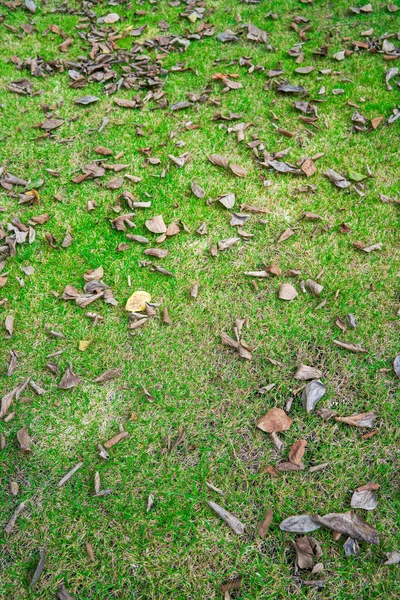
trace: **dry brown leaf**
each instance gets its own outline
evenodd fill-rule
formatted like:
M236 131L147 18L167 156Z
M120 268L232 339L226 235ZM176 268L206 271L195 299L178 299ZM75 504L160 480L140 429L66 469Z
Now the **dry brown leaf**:
M109 440L104 443L103 446L107 449L111 448L112 447L120 441L125 438L129 437L129 433L127 431L123 431L117 434Z
M289 451L289 461L297 465L300 465L302 457L304 456L306 446L307 446L308 442L303 439L299 439L301 440L296 441L291 447Z
M272 408L262 417L258 420L256 424L258 428L268 433L285 431L289 429L292 423L292 419L281 409L277 408Z
M319 369L302 364L300 364L294 378L304 381L312 379L319 379L322 377L323 373Z
M363 413L351 415L347 417L335 417L336 422L341 422L352 426L372 428L374 420L375 420L376 416L373 412Z
M283 232L277 241L279 243L285 241L294 235L295 233L290 227Z
M20 449L24 452L31 452L30 445L30 438L27 426L23 426L17 433L17 438L20 445Z
M348 350L354 353L368 353L368 351L362 348L361 345L355 343L345 342L338 340L333 340L333 343L337 346Z
M245 525L239 521L236 517L214 502L208 501L207 503L211 509L215 511L218 516L238 535L243 535L245 531Z
M161 234L166 233L167 229L162 216L158 215L153 217L145 222L146 228L153 233L157 234Z
M272 521L273 513L272 508L269 508L267 511L265 516L263 520L259 524L258 522L257 529L258 535L263 539L265 538L269 528Z
M279 288L279 297L280 299L290 301L294 299L298 296L298 293L294 287L290 284L285 283L287 284L282 284Z

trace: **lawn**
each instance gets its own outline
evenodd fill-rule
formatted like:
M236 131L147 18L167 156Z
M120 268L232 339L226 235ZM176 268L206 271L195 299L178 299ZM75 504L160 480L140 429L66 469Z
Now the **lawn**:
M399 119L391 118L400 107L398 73L386 85L385 74L399 64L399 12L383 2L372 1L372 12L350 12L364 3L287 0L244 4L238 0L210 0L190 5L180 1L106 2L61 4L48 0L31 13L19 2L2 2L0 13L0 148L3 184L0 190L0 252L1 398L24 381L33 380L12 403L1 421L1 598L8 599L227 599L316 598L335 600L398 597L399 566L385 564L387 552L400 551L398 453L399 380L392 365L399 348ZM375 510L354 510L379 532L380 546L360 542L360 554L346 557L341 539L325 527L311 533L322 546L321 573L296 568L294 543L298 535L280 530L279 524L289 516L347 512L355 489L371 482L379 485ZM97 300L85 307L62 297L67 284L83 297L84 275L99 266L116 302ZM319 369L326 394L309 414L301 403L305 382L294 378L300 363ZM273 407L287 410L294 423L278 436L286 445L280 452L255 423ZM152 295L144 325L124 308L128 298L139 289ZM302 470L275 471L295 441L307 441ZM94 57L113 59L114 80L88 82ZM245 533L237 536L206 503L216 502L245 524ZM377 416L372 429L350 426L334 418L370 412ZM178 233L163 240L145 222L158 215ZM222 333L234 339L237 320L243 320L241 353L221 341ZM54 72L35 77L25 62L40 56ZM58 386L70 365L81 382L65 390ZM10 82L24 78L31 82L31 94L10 92ZM265 537L260 537L256 527L271 507L274 516ZM278 297L282 284L291 284L299 295L289 302ZM269 34L259 42L247 38L249 22ZM102 175L74 182L94 160ZM100 457L99 447L122 431L129 433ZM30 239L13 246L12 235L30 224ZM30 585L42 551L47 552L43 571L36 585ZM138 68L140 56L144 72L129 89L127 71ZM17 433L27 426L31 451L23 451ZM278 86L285 83L306 88L303 93L280 93ZM8 534L4 528L21 502L25 505ZM343 176L341 189L324 174L330 169ZM300 167L310 157L317 172L307 177ZM49 131L37 126L49 118L61 121L58 127ZM212 164L213 153L225 157L233 169ZM234 193L235 208L226 208L218 197ZM118 370L115 377L100 384L94 380L108 370ZM230 224L233 212L249 215L239 227ZM333 343L359 344L366 352L352 352ZM306 279L324 286L319 296L311 294ZM178 42L160 47L158 36L177 36ZM111 12L120 16L112 25L96 21ZM28 185L7 185L9 173L26 181ZM73 102L84 95L99 98L86 106ZM222 42L217 36L230 29L237 40ZM136 108L123 108L114 101L136 99ZM83 465L60 487L59 482L78 463ZM292 173L275 170L276 162L291 165ZM107 157L94 152L100 146L113 151ZM131 208L133 202L151 202L150 207ZM101 165L125 164L121 172ZM305 75L295 69L311 66L316 68ZM348 314L356 317L357 328L350 327ZM94 37L100 45L89 59ZM193 180L205 191L194 195ZM236 580L237 590L220 587ZM304 113L293 104L309 102ZM147 237L144 245L131 236ZM149 83L148 64L155 70ZM190 100L184 109L173 105Z

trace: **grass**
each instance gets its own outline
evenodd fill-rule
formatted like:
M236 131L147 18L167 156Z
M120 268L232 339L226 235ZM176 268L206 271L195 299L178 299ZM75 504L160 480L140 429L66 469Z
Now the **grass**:
M4 393L29 376L46 388L44 397L25 390L29 402L14 403L15 419L0 424L8 443L2 453L1 520L4 526L20 501L28 503L10 537L2 533L0 597L10 599L51 599L63 582L77 599L220 598L219 584L239 574L243 582L236 598L320 598L333 599L397 597L398 567L383 565L384 553L399 548L397 458L398 383L390 365L398 350L398 206L380 202L379 192L393 197L399 190L399 121L369 133L352 133L350 100L367 118L388 117L396 106L396 93L385 90L384 73L388 65L379 54L354 54L342 62L312 56L331 33L329 55L348 46L342 38L360 39L360 33L372 26L377 36L397 30L399 18L377 2L371 15L347 15L348 2L316 2L308 6L289 0L266 6L215 0L208 2L217 32L237 27L236 16L269 31L276 53L247 41L223 45L214 37L192 42L186 53L168 55L163 62L167 69L182 60L193 71L170 73L164 88L170 103L185 100L187 91L203 91L215 71L238 72L244 88L224 94L214 81L212 97L221 99L221 112L243 112L243 120L253 123L241 144L211 117L218 107L206 103L176 114L147 105L140 111L119 109L97 84L72 91L66 73L33 81L41 96L23 97L7 92L6 84L23 76L9 60L11 56L58 58L59 36L41 34L54 22L77 40L65 56L71 60L87 52L75 29L78 16L49 13L50 2L31 17L26 11L2 9L7 24L16 27L33 19L39 33L17 36L0 24L2 37L0 83L2 164L12 173L29 179L44 178L39 207L20 205L3 190L0 195L3 222L49 212L52 220L37 229L37 241L19 246L17 256L6 263L9 279L2 292L1 322L9 314L15 315L15 334L1 345ZM321 591L304 587L294 569L293 535L279 531L279 521L293 514L348 511L352 489L371 480L380 484L378 508L367 518L381 533L381 547L362 545L361 556L345 559L342 544L321 528L315 535L322 544L325 586ZM110 191L104 185L114 174L76 186L70 181L78 169L98 157L92 151L100 144L122 152L130 174L142 176L142 182L123 186L140 199L152 198L151 210L137 209L135 234L148 235L143 222L160 213L167 223L183 220L190 230L165 242L170 255L159 263L176 274L173 279L137 266L144 248L130 241L128 252L115 252L125 236L109 226L120 191ZM293 427L283 436L287 447L302 436L307 440L306 466L329 462L326 471L289 473L272 480L262 469L280 458L266 435L255 428L255 420L273 406L283 407L300 383L292 377L300 361L323 369L327 393L320 404L344 415L371 410L378 415L377 435L364 441L360 431L304 413L298 394L292 407ZM314 99L322 85L326 86L325 102L318 105L321 127L312 138L305 132L290 99L263 89L267 79L262 70L251 74L234 62L244 55L269 70L281 61L290 82L304 84ZM246 145L256 131L271 153L291 145L290 163L322 151L317 174L306 182L318 185L315 195L294 193L300 181L294 177L260 170ZM232 235L229 212L190 194L192 178L205 188L208 200L233 190L237 204L256 204L270 210L263 225L253 215L245 227L255 237L211 258L210 246ZM92 5L98 16L115 10L122 18L116 30L148 23L147 38L158 34L157 22L165 18L179 34L198 27L177 16L184 9L161 2L115 6ZM89 307L105 318L95 327L78 306L54 298L68 284L83 287L82 273L101 265L120 305L116 308L98 302ZM278 300L277 288L289 278L260 280L257 292L243 272L259 269L264 262L301 270L303 279L320 276L326 307L315 310L321 300L301 293L293 303ZM159 316L129 336L124 302L137 289L149 290L154 301L168 307L173 326L164 326ZM291 17L300 13L312 21L304 64L333 69L341 74L300 76L286 51L300 39L290 27ZM335 189L322 174L327 168L365 173L367 164L372 172L365 198ZM221 332L231 333L236 317L250 319L244 337L256 349L249 363L219 342ZM60 127L53 140L34 141L44 114L39 104L63 103L57 111L63 118L80 117ZM85 382L74 390L63 391L46 368L47 355L64 348L58 360L61 374L70 362ZM144 168L140 148L150 145L166 167L168 154L191 153L191 160L182 170L172 166L162 180L159 166ZM238 538L206 507L206 498L220 503L248 525L248 534ZM248 168L248 178L238 179L210 164L206 157L216 151ZM99 459L96 445L116 434L121 424L131 435L110 450L110 461ZM74 242L68 249L55 251L43 239L48 230L60 241L70 224ZM27 424L32 438L32 455L20 454L15 432ZM269 506L274 508L273 522L265 541L256 537L255 528ZM49 551L44 572L34 591L28 586L43 546ZM361 343L370 353L355 356L332 345L337 338ZM343 335L335 324L336 317L355 313L359 327ZM122 368L123 376L104 385L91 383L104 369ZM353 249L353 242L382 243L382 251L368 255ZM271 110L280 118L279 125L297 133L293 140L279 136L272 125ZM97 94L101 100L92 107L77 107L72 100L84 94ZM175 439L183 426L186 441L170 454L163 453L168 438ZM304 210L321 214L326 231L300 219ZM9 379L5 373L10 348L19 354L18 368ZM93 497L95 471L113 495ZM85 464L62 489L56 484L79 460ZM289 226L296 227L296 236L279 245L276 238ZM23 265L33 265L36 273L19 286ZM65 341L48 337L45 324L64 333ZM227 492L223 499L206 488L206 480ZM189 300L189 289L195 281L201 286L197 300ZM86 541L92 544L97 562L92 563L84 550ZM257 393L260 384L276 383L265 397ZM12 479L21 485L16 499L8 490ZM204 220L209 228L206 237L194 232ZM343 220L353 230L346 236L337 231ZM106 111L110 122L101 134L97 132ZM146 514L147 495L154 494L155 506ZM85 353L78 350L80 339L92 341ZM184 122L197 122L201 128L186 132ZM61 178L52 178L44 168L60 169ZM279 14L277 21L264 17L270 7ZM155 398L149 404L140 386L144 385ZM87 200L96 200L96 211L86 211ZM148 16L136 17L133 10L145 7ZM117 43L129 49L132 41L128 36ZM142 124L146 136L135 135L136 125ZM340 86L346 93L335 97L330 91ZM272 186L264 188L260 179L272 179ZM122 91L116 96L130 99L132 92ZM278 360L283 366L273 366L266 358Z

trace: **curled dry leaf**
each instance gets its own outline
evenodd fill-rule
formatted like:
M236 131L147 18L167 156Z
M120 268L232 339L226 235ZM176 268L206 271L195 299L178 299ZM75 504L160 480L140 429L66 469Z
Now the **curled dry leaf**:
M351 501L351 508L357 508L367 510L374 510L376 507L378 502L375 490L366 489L368 490L355 491L352 496Z
M256 424L258 428L267 433L275 433L285 431L289 429L292 423L292 419L281 409L277 408L272 408L262 417L258 420Z
M99 267L95 269L92 269L86 272L83 276L84 280L87 282L93 281L97 281L101 280L104 275L104 270L102 266Z
M158 234L162 234L166 232L167 228L161 215L158 215L153 217L145 222L146 228L153 233Z
M308 413L314 410L317 403L326 393L326 389L320 380L313 380L307 384L303 391L302 397L303 407Z
M289 455L288 457L290 462L296 465L300 465L302 457L304 456L305 450L308 443L305 439L300 439L295 442L291 447L289 451Z
M322 377L322 373L319 369L302 364L300 364L295 375L295 378L304 381L312 379L319 379Z
M130 312L140 312L146 310L146 304L151 302L151 296L148 292L142 291L137 291L132 294L127 301L125 309Z
M314 531L320 528L322 526L317 522L309 515L300 515L289 517L280 523L280 529L283 531L297 533L306 533Z
M292 462L283 460L284 461L279 461L276 465L277 470L282 472L301 471L305 469L305 465L304 464L300 462L298 465L293 463Z
M207 503L211 509L215 511L218 516L238 535L243 535L245 531L245 527L243 523L242 523L232 514L214 502L208 501Z
M294 543L296 554L296 565L298 569L305 569L309 570L313 569L314 565L314 561L315 557L318 561L322 554L322 550L320 544L312 537L302 536L304 537L297 538Z
M366 522L365 520L356 513L350 511L345 513L331 513L321 517L317 515L313 516L314 520L321 525L333 531L348 535L355 539L365 541L369 543L379 545L379 536L377 530Z
M40 559L33 575L30 585L31 588L34 587L39 580L41 576L44 569L47 554L44 548L40 549Z
M305 280L305 285L308 291L314 296L319 297L323 289L323 286L322 286L316 282L310 279Z
M269 528L272 521L273 513L272 508L269 508L267 511L265 516L263 520L259 523L258 522L257 529L258 535L263 539L265 538Z
M280 299L288 301L290 301L294 299L298 296L298 293L294 287L290 284L286 283L287 284L282 284L279 288L279 292L278 294Z
M213 165L222 167L226 169L228 168L228 166L229 162L227 158L221 155L217 154L212 154L208 157L210 161Z

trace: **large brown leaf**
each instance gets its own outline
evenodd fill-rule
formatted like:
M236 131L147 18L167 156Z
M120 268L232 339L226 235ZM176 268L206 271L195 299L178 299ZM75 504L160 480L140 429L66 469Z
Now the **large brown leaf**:
M379 545L379 536L377 530L366 522L365 520L356 513L350 511L345 513L331 513L321 517L317 515L313 516L314 520L321 525L329 529L349 536L355 539L365 541L369 543Z
M292 419L281 409L277 408L272 408L262 417L258 420L256 424L259 429L268 433L285 431L289 429L292 423Z

